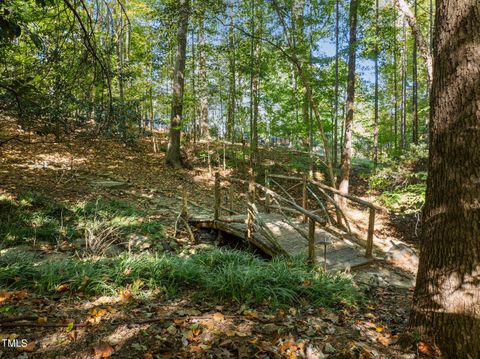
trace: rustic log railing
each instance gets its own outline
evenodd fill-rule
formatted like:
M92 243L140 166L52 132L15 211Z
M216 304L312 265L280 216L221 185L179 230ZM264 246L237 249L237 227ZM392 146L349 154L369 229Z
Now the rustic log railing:
M214 220L229 223L245 221L220 216L223 209L230 214L237 213L234 209L234 198L231 184L236 183L247 187L246 195L247 199L247 213L245 238L250 244L255 231L259 232L263 237L281 253L288 255L280 245L271 231L261 217L257 205L258 200L262 201L266 214L273 210L281 214L283 221L288 224L308 242L308 259L311 264L315 264L316 260L315 249L315 228L317 224L324 225L326 220L296 203L293 197L286 193L286 197L281 195L267 187L269 185L267 176L266 187L255 182L253 174L248 181L234 178L223 177L216 173L214 189L215 193L214 206ZM308 233L299 227L292 219L291 214L302 216L304 222L308 222ZM227 190L229 194L226 206L222 205L222 189L229 183L230 185ZM324 248L324 266L326 270L326 247L330 242L325 240L317 243L323 244ZM264 196L257 196L259 191ZM309 195L306 190L304 195Z
M271 179L274 178L297 182L297 185L302 185L302 203L304 208L306 208L308 201L308 194L310 194L321 208L326 217L328 222L330 222L330 217L327 210L319 197L315 194L315 190L319 191L327 201L333 204L336 210L344 220L347 231L351 233L350 227L347 219L339 204L326 192L330 192L331 194L341 196L351 201L369 209L369 220L366 244L366 257L370 259L373 258L373 240L376 211L384 211L383 208L355 196L343 193L335 188L326 185L322 183L305 177L298 177L279 175L270 174L266 173L266 183L270 184L273 183L278 186L281 187L282 191L286 191L280 183Z

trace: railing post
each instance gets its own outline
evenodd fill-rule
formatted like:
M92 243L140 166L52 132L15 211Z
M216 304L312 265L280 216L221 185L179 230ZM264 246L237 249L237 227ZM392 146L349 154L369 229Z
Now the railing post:
M373 237L374 233L375 215L375 208L370 206L369 211L369 222L367 240L366 253L366 257L370 259L373 258Z
M229 211L232 216L234 212L234 210L233 212L234 204L234 195L232 186L230 184L229 189Z
M308 253L308 258L311 265L315 265L316 261L315 250L315 220L311 218L309 218L309 232Z
M307 182L307 178L305 174L304 173L302 180L303 181L302 186L302 206L306 211L308 208L308 201ZM305 213L304 215L303 222L306 223L308 219L307 215Z
M181 217L185 219L188 219L188 197L187 192L184 188L182 191L182 202Z
M270 213L270 194L267 192L265 195L265 211L266 213ZM269 175L268 170L265 170L265 187L268 189L270 189L270 179Z
M219 219L220 207L221 203L220 190L220 177L219 172L216 172L215 175L214 195L214 220L218 220Z
M250 170L250 176L248 188L248 193L247 198L248 196L247 211L247 240L250 244L253 237L254 227L254 213L253 209L255 200L255 178L253 174L253 170L251 168Z

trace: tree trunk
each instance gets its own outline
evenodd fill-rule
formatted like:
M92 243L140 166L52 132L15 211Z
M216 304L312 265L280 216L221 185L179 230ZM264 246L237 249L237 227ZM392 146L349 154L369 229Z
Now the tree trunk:
M418 79L417 64L417 41L414 37L413 48L413 57L412 89L412 142L416 145L418 145L418 132L419 134L418 128L419 124L418 117L418 84L417 77ZM417 16L417 0L414 0L414 9L415 19Z
M356 38L357 24L357 16L358 0L351 0L350 2L349 19L350 29L349 50L347 86L346 113L342 159L342 175L339 190L343 193L348 194L349 190L349 181L352 143L353 122L354 112L355 90L356 55L356 48L357 42ZM345 205L345 202L342 196L341 202Z
M336 0L335 7L335 12L336 16L335 23L335 74L334 97L334 125L333 148L333 164L336 168L338 161L338 156L337 152L338 148L338 118L339 90L339 21L340 17L339 0Z
M234 1L230 0L230 15L229 13L230 20L228 36L229 58L229 95L228 102L227 135L227 139L234 143L235 139L235 117L236 85L236 71L235 48L234 19Z
M258 116L259 112L258 107L258 69L260 45L257 37L258 35L258 28L256 25L256 20L258 8L256 0L252 0L251 3L251 32L255 35L251 37L251 60L250 99L250 166L255 165L258 149Z
M199 19L199 47L198 45L199 53L199 79L200 101L200 134L201 138L209 140L209 121L208 114L209 110L208 105L208 80L207 75L206 54L205 31L205 26L204 9L202 9L202 13Z
M180 146L182 119L183 101L185 78L185 71L186 51L188 23L190 8L190 0L179 0L180 16L180 22L177 34L177 47L175 55L175 62L174 66L172 100L170 127L169 140L165 159L167 164L175 168L179 168L183 166L183 162L181 156Z
M420 246L420 261L410 323L413 328L431 337L440 348L445 358L478 358L480 351L480 175L479 167L480 159L480 41L480 2L476 0L436 0L436 23L434 35L434 52L435 66L430 103L431 107L429 172Z
M431 86L432 77L433 71L433 64L431 54L427 43L417 23L416 17L410 10L408 5L405 0L394 0L397 7L403 14L412 30L413 35L416 40L418 47L423 58L426 64L427 69L428 85L429 89Z
M397 74L398 70L397 65L397 12L394 7L394 43L393 47L394 77L394 148L396 152L398 148L398 93Z
M373 155L374 167L376 170L378 163L378 138L379 132L378 126L379 118L379 98L378 100L379 92L378 93L379 85L379 67L378 69L379 51L378 45L379 37L379 5L378 0L376 0L375 5L375 76L374 105L374 122Z
M406 35L405 22L403 24L403 43L401 61L402 61L401 76L402 89L401 100L401 109L400 134L400 147L403 151L406 146L406 124L407 102L406 89L407 81L406 77L407 73L407 39Z

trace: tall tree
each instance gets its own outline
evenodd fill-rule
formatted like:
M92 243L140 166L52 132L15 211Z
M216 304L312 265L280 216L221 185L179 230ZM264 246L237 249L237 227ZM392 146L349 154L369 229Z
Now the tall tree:
M348 70L347 85L346 114L343 145L342 158L342 170L341 181L339 186L339 190L347 195L349 191L350 163L351 161L352 139L355 98L355 84L356 62L357 29L358 0L350 0L349 19L349 31Z
M259 106L259 98L258 91L260 70L259 66L260 58L260 42L258 38L260 30L260 28L257 23L258 11L259 9L257 0L251 0L251 33L254 35L251 37L250 50L250 67L250 114L250 158L251 166L255 165L258 148L258 128Z
M412 58L412 121L412 141L416 146L418 143L418 136L419 132L418 128L419 124L418 117L418 82L417 59L417 40L414 36ZM417 0L414 0L414 11L415 19L417 16Z
M333 162L334 166L337 166L338 158L337 159L338 143L338 132L339 94L339 27L340 13L339 0L336 0L335 5L335 68L334 101L334 125L333 148Z
M228 100L227 121L227 138L233 143L235 139L235 112L236 110L235 106L236 100L236 62L235 55L236 57L235 46L235 34L234 30L235 22L235 17L234 0L230 0L229 7L229 18L228 43L229 74L229 96Z
M179 168L183 166L180 146L182 119L185 76L186 50L189 15L190 11L190 0L179 0L179 24L177 32L177 46L175 56L173 75L172 96L172 100L170 122L169 140L165 160L167 164L175 168Z
M373 156L374 166L376 170L378 163L378 149L379 113L379 68L378 64L379 60L379 44L378 46L379 38L379 1L377 0L375 2L375 49L374 47L375 55L375 70L374 109L374 118L373 151Z
M204 139L209 139L209 101L207 69L206 54L205 24L205 5L200 4L199 28L199 42L198 46L199 68L199 85L200 107L200 116L199 120L200 124L200 136Z
M433 64L431 55L429 47L423 35L419 26L415 15L413 14L405 0L394 0L397 7L402 13L406 19L412 31L413 35L417 42L418 47L423 58L425 62L427 70L428 84L429 89L432 80L433 68Z
M393 61L394 69L393 67L394 75L393 73L394 89L394 95L393 93L394 101L394 148L396 152L398 148L398 90L397 75L398 71L397 60L397 49L398 45L397 36L398 36L397 31L397 11L395 7L393 8L394 14L394 30L393 53Z
M478 165L480 161L480 2L476 0L437 0L434 39L434 60L435 65L430 103L431 108L429 170L420 247L420 261L411 317L411 325L435 339L445 358L478 358L480 350L480 173Z

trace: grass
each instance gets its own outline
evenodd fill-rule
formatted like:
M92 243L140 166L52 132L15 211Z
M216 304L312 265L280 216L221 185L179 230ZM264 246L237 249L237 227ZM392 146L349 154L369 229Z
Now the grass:
M15 199L0 195L0 249L20 244L28 244L41 241L52 243L64 240L73 241L84 236L85 230L93 226L100 221L119 228L123 236L133 233L145 235L153 239L159 239L164 237L162 225L149 220L147 213L137 208L129 202L118 200L108 200L100 198L94 201L71 203L57 201L37 193L25 193Z
M193 299L202 300L208 299L214 303L228 301L251 304L267 304L278 307L297 304L301 302L327 307L333 307L339 304L353 305L359 300L359 292L348 275L319 272L310 268L306 263L305 258L298 257L293 259L279 258L269 261L258 258L252 254L230 249L213 249L200 252L189 257L181 257L170 254L155 255L151 254L129 255L125 254L114 258L80 260L76 258L67 258L47 261L32 253L9 251L0 256L0 287L4 289L29 289L41 294L56 293L58 286L62 284L68 284L69 291L73 293L82 292L90 294L114 293L125 288L136 289L137 293L155 290L160 290L171 297L187 293L191 294Z

